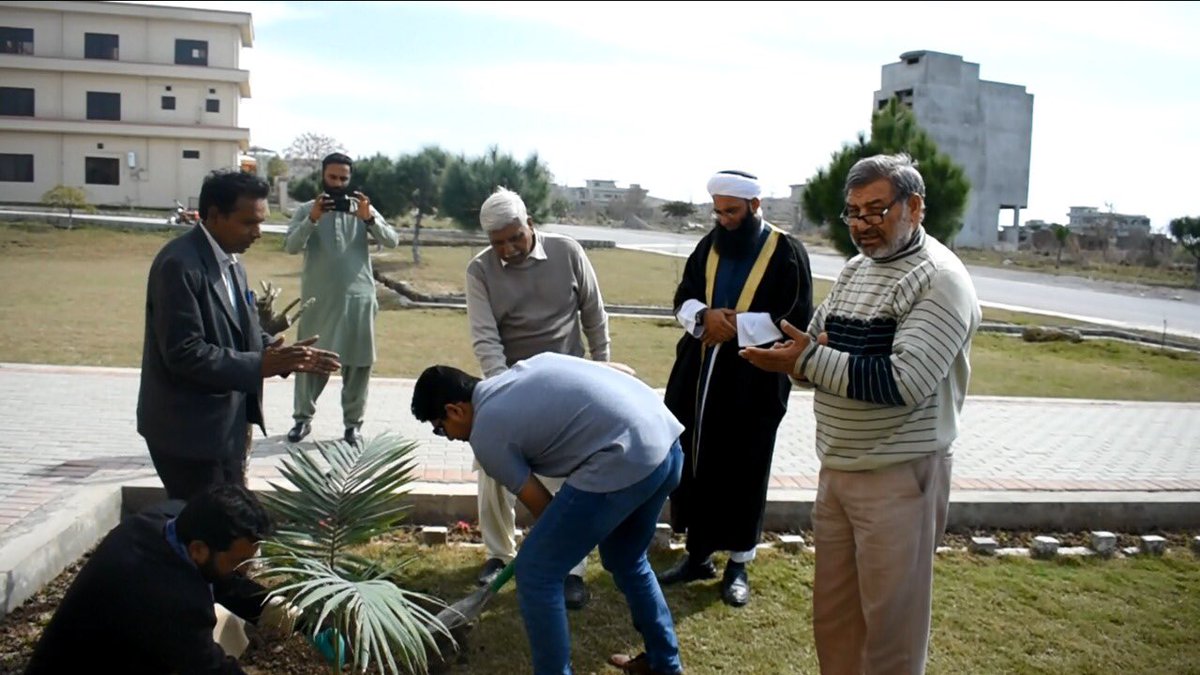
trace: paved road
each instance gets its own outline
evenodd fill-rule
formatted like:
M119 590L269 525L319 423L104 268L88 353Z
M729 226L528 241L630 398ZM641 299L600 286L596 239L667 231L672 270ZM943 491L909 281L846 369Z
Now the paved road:
M74 215L75 220L91 222L153 226L166 226L166 216L154 217L127 215L112 215L83 213ZM46 217L47 212L43 210L27 210L2 208L0 212L0 216ZM267 224L261 227L263 232L279 234L285 234L288 226L280 224ZM62 216L64 214L49 214Z
M1120 327L1162 332L1165 320L1167 331L1174 334L1200 338L1200 293L1186 290L1145 287L1128 284L1115 284L1011 270L969 266L981 302L986 306L1047 314ZM677 256L687 256L701 235L629 230L613 228L550 224L545 228L579 238L614 240L620 247ZM809 251L813 275L823 278L835 278L845 261L840 256ZM121 222L162 226L165 218L91 214L80 214L77 219L104 222ZM45 216L45 211L0 209L0 215ZM263 231L273 233L286 233L286 225L265 225Z
M986 306L1055 315L1101 324L1155 331L1163 331L1165 319L1168 332L1200 338L1200 292L1100 282L1014 270L968 266L981 301ZM579 238L612 239L621 247L678 256L688 255L701 235L629 230L614 228L567 225L545 225L547 229ZM809 251L813 275L823 278L835 278L844 263L842 256Z

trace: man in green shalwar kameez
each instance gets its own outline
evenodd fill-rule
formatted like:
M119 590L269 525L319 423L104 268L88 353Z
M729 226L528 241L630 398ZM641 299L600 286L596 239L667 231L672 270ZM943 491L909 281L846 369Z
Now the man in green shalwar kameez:
M384 246L394 248L398 242L397 233L371 205L369 199L361 192L349 192L352 162L348 156L336 152L323 159L322 166L323 194L297 207L285 238L285 250L291 254L304 253L300 295L317 300L298 320L298 335L301 339L317 335L319 346L341 354L342 404L346 443L358 443L366 404L370 372L375 359L374 322L378 309L368 243L368 233ZM316 403L328 380L328 375L297 373L294 394L294 426L288 434L288 441L298 442L309 434Z

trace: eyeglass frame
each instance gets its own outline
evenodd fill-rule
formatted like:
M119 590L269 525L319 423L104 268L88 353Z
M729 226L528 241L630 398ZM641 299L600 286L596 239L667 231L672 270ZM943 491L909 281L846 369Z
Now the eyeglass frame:
M870 226L878 226L882 224L886 218L887 214L899 203L907 198L910 194L901 194L880 211L877 212L853 215L849 215L844 207L840 218L845 225L850 226L853 220L860 220Z
M445 419L433 422L433 435L445 438L447 434L445 426Z

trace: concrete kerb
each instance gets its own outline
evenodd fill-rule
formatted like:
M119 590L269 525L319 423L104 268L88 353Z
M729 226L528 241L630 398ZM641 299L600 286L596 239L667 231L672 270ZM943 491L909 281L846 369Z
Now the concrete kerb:
M105 485L85 488L76 493L35 527L7 541L0 551L0 599L3 603L3 614L7 614L37 592L98 543L101 538L119 522L122 502L121 490L118 486Z
M1031 531L1086 531L1100 528L1133 533L1155 530L1190 530L1200 525L1200 492L977 492L963 491L952 494L948 525L950 529L1015 529ZM153 476L114 485L93 486L76 493L35 528L7 542L0 552L0 597L5 615L38 591L91 548L125 515L165 498L165 491ZM476 486L472 483L414 483L408 493L413 505L407 520L411 525L439 525L476 519ZM769 495L764 522L765 530L782 533L810 529L814 490L773 490ZM274 490L266 479L252 478L249 487L260 493ZM518 523L524 527L531 523L530 515L518 505ZM666 507L659 521L667 521Z
M1039 531L1089 531L1104 529L1120 532L1139 533L1157 530L1190 530L1200 526L1200 492L982 492L960 491L952 493L947 525L949 529L985 529ZM474 522L477 518L476 484L472 483L422 483L414 483L408 493L412 505L406 521L414 526L439 526L459 521ZM770 490L764 518L764 530L784 533L810 529L812 509L816 494L813 490ZM164 491L152 477L125 485L123 489L123 509L127 514L166 497ZM524 527L533 524L530 514L518 503L517 522ZM249 486L258 493L273 491L266 480L252 479ZM669 522L669 503L660 516L660 522Z
M1160 530L1190 530L1200 526L1200 492L1115 492L951 491L947 528L951 530L962 529L1048 531L1088 531L1100 529L1132 533ZM811 528L811 513L816 494L813 490L771 490L769 496L763 525L767 531L790 532Z

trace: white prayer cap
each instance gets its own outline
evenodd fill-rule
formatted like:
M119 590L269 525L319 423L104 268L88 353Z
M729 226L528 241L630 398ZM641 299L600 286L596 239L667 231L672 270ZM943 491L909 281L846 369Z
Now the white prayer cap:
M502 229L518 222L523 225L527 223L528 219L526 205L518 194L499 186L494 193L485 200L480 211L480 224L485 232L490 232Z
M725 196L743 199L755 199L761 195L762 189L756 177L746 173L737 171L721 171L711 177L708 182L707 187L710 196Z

